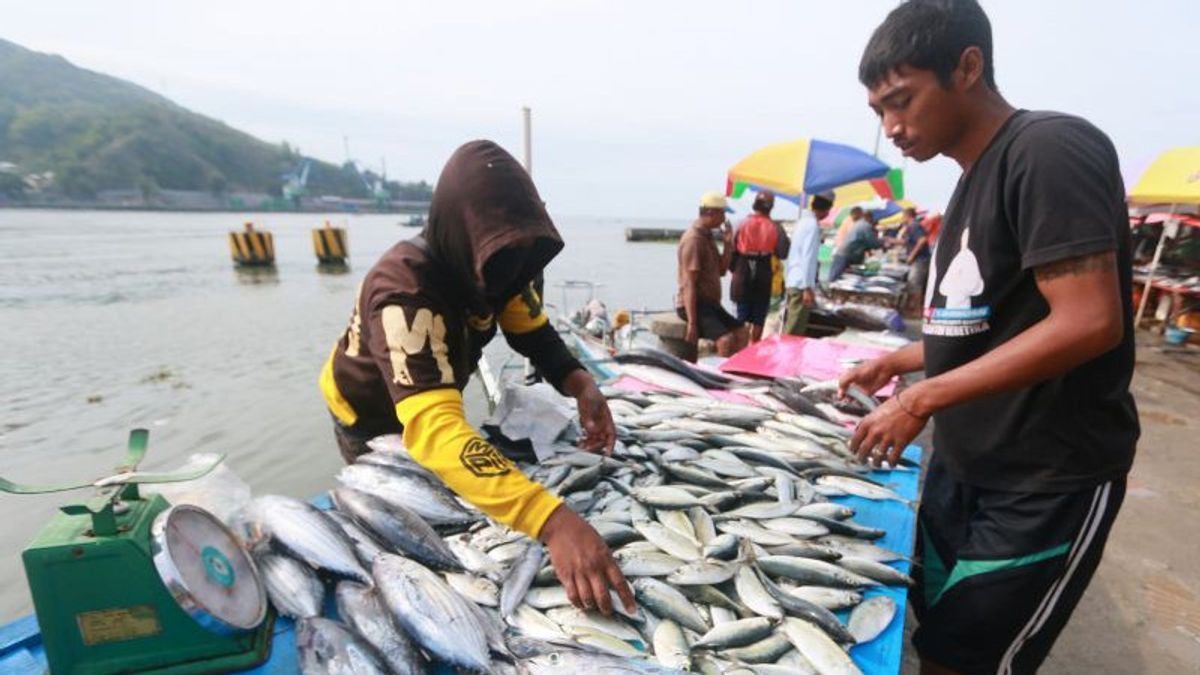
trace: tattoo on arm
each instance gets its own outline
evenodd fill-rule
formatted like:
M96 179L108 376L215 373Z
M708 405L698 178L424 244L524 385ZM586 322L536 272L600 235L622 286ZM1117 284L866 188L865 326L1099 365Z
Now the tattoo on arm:
M1110 252L1096 254L1064 259L1036 267L1034 271L1035 279L1040 282L1048 281L1062 277L1113 270L1117 267L1114 253Z

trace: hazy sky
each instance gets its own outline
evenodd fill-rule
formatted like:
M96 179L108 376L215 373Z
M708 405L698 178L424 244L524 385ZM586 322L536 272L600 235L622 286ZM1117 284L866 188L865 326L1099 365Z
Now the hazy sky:
M872 148L878 126L856 77L857 62L870 32L896 3L882 0L759 2L488 1L472 2L251 1L235 2L0 0L0 36L35 50L61 54L78 65L134 81L168 96L180 104L271 141L287 140L319 159L344 160L343 135L348 137L351 156L376 169L385 157L390 178L434 180L453 148L471 138L490 137L520 156L520 106L534 108L534 179L555 214L691 218L699 192L723 188L726 168L760 145L807 136ZM1193 0L1086 1L1080 0L984 0L993 24L998 85L1011 102L1020 107L1057 109L1086 116L1113 137L1129 179L1168 146L1200 144L1200 2ZM923 165L907 164L909 197L940 209L952 191L959 170L950 160L937 159ZM884 139L884 161L902 162Z

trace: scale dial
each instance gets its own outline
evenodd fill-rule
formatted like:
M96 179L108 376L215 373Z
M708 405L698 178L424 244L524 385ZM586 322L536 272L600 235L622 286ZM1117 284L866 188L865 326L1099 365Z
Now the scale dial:
M156 517L152 530L152 547L154 563L162 581L180 607L204 627L217 633L228 634L250 631L262 623L268 610L265 587L252 560L231 530L212 514L198 507L182 504L167 509Z

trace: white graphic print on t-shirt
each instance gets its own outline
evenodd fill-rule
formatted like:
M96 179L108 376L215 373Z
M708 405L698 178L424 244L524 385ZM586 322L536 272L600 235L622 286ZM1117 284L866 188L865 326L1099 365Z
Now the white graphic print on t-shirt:
M989 330L990 306L972 307L972 299L984 293L985 287L977 257L969 246L970 227L966 227L961 234L959 250L951 260L939 281L936 264L931 265L930 278L926 291L926 312L923 333L927 335L951 337L975 335ZM937 292L946 298L943 307L933 307Z

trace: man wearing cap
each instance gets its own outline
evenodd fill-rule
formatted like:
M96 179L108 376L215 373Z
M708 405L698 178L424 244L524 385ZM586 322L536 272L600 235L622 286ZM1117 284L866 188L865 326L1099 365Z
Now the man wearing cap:
M731 297L736 303L738 320L749 324L749 343L760 341L770 306L773 276L772 261L774 257L785 258L789 247L788 237L770 217L775 198L770 192L760 192L754 200L752 213L739 224L734 234L734 253L731 265Z
M810 209L803 210L792 233L791 243L786 262L785 282L786 286L786 300L783 333L790 335L804 335L807 325L811 308L815 303L815 290L817 286L818 262L821 232L818 222L827 217L834 201L834 193L828 192L813 196Z
M729 356L746 345L744 325L721 306L721 278L729 268L733 253L733 231L726 218L729 209L725 198L720 192L707 192L701 198L698 217L682 236L678 250L678 278L677 315L687 323L685 339L691 349L690 358L695 359L699 337L715 340L718 355ZM718 251L712 234L718 228L722 228L723 251Z

